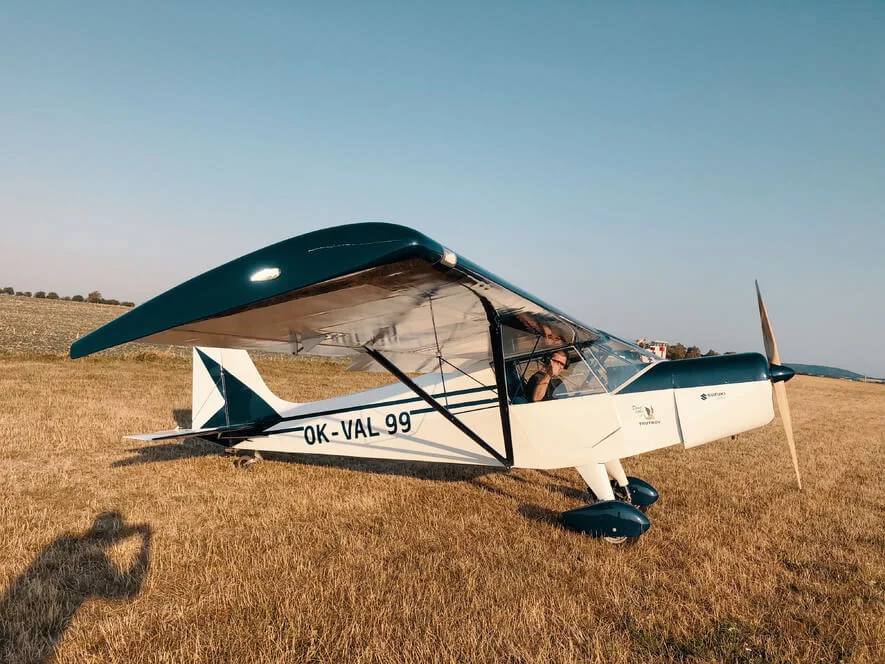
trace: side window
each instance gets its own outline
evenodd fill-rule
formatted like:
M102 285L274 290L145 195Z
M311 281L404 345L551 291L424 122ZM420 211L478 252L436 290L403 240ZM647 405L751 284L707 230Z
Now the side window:
M568 356L567 366L558 370L555 377L549 382L551 386L542 400L567 398L602 393L606 391L602 384L582 356L573 349L565 349ZM550 357L548 352L508 362L507 376L508 392L512 403L519 404L532 401L530 389L534 377L542 378Z
M554 398L580 396L607 392L597 376L593 373L588 365L580 355L576 353L570 354L570 365L561 373L562 385L554 391Z

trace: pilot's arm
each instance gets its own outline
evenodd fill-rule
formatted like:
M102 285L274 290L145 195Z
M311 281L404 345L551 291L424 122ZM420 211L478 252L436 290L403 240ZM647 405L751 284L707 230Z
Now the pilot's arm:
M526 389L526 398L531 402L538 402L546 399L548 395L548 391L552 377L549 372L542 369L533 375L527 384Z

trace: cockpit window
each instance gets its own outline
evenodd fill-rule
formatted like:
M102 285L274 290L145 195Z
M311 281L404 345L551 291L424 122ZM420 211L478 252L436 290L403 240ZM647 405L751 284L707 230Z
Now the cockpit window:
M575 347L567 347L551 351L547 351L512 360L507 363L507 374L508 390L512 403L516 404L574 397L606 392L605 388L582 355Z
M523 403L538 400L548 400L614 391L652 363L660 361L654 354L640 347L597 330L558 327L546 319L530 319L536 326L528 325L523 317L512 317L507 325L502 326L508 393L513 403ZM567 358L566 366L553 368L548 365L554 354L565 354ZM533 390L540 382L544 382L543 389Z

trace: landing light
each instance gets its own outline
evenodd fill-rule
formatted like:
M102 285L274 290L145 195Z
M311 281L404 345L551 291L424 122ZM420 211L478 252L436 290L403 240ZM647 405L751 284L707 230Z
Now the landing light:
M448 249L444 248L444 252L442 257L441 262L448 267L454 267L457 263L457 257L455 253Z
M251 275L250 281L255 282L263 282L273 280L279 277L281 273L279 268L274 267L272 268L264 268Z

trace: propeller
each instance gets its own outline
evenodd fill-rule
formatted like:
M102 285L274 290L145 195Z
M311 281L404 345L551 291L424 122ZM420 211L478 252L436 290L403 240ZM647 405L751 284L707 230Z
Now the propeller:
M790 410L785 387L785 381L792 377L793 371L780 365L780 358L776 342L766 308L762 298L758 283L756 280L756 289L766 355L770 366L775 399L781 416L795 471L798 488L802 488L796 448L793 433Z

